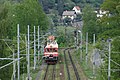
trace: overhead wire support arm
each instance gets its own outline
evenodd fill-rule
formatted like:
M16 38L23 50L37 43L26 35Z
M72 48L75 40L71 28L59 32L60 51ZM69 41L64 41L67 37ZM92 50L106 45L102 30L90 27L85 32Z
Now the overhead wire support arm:
M15 60L17 59L9 58L0 58L0 60Z
M6 41L3 39L3 40L8 47L12 52L13 54L13 51Z
M1 69L10 65L16 61L17 61L23 58L24 57L20 57L22 58L16 59L13 61L5 65L0 67L0 69Z
M120 66L120 64L116 62L112 59L109 60L118 66ZM107 58L109 58L107 54L105 54L103 55Z

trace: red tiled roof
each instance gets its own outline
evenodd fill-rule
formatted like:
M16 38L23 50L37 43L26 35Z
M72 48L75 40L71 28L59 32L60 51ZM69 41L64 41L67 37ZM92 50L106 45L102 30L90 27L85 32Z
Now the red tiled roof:
M80 7L79 6L75 6L76 9L79 10L80 10Z

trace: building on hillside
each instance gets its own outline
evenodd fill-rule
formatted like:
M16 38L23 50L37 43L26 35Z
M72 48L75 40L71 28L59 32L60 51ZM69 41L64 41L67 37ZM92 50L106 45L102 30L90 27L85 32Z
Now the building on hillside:
M97 10L93 12L97 13L96 14L96 16L101 18L102 16L103 18L103 15L109 16L108 12L109 14L109 11L101 10Z
M75 7L71 10L73 10L77 13L75 14L81 14L81 8L78 6L73 6Z
M69 18L72 20L75 18L76 18L76 14L75 11L64 11L62 15L62 19Z

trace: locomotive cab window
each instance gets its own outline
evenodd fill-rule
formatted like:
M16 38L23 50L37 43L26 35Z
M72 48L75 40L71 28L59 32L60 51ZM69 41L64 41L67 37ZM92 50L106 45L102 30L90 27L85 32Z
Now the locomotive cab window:
M54 48L53 50L54 52L58 52L57 48Z
M46 47L45 52L50 52L49 48L47 48Z
M53 50L54 49L50 48L50 52L53 52Z

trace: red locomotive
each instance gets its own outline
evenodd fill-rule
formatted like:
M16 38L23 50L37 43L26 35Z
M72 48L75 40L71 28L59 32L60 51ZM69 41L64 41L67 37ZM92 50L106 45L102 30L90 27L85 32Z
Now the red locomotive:
M44 49L44 58L47 64L48 62L48 64L51 63L56 63L58 59L58 45L56 41L54 36L49 36L47 40L47 43Z

